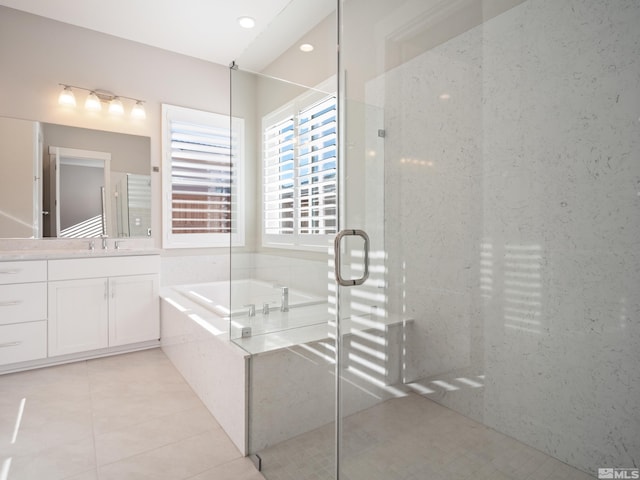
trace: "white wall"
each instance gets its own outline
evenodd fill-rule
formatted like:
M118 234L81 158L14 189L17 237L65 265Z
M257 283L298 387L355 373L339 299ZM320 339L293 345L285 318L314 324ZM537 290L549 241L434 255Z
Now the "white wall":
M0 63L2 70L0 77L0 116L12 117L101 130L148 136L151 140L151 165L161 166L161 102L225 114L229 112L229 74L228 67L207 62L25 13L0 6ZM128 117L114 118L106 113L94 114L79 108L73 110L59 106L57 100L61 88L57 83L63 83L107 90L126 96L145 100L146 120L133 120ZM161 213L160 196L160 173L154 173L152 178L153 198L153 230L156 245L160 246ZM77 92L77 101L83 101L84 93Z
M386 144L388 245L392 300L416 319L415 335L410 338L410 361L405 375L433 391L431 397L592 474L604 466L636 467L640 462L640 371L638 364L640 345L640 224L639 220L640 150L639 123L640 101L640 3L628 0L566 2L531 0L407 62L386 75ZM432 381L445 380L450 386L444 389ZM441 93L450 93L450 100L440 100Z

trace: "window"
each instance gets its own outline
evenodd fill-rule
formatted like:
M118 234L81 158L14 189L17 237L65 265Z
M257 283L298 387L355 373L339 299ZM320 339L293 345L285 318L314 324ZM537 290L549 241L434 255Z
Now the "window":
M326 96L318 101L317 94L314 103L307 96L264 118L263 124L263 243L267 246L304 249L321 247L326 249L328 240L337 232L337 211L336 100L335 95Z
M163 244L164 248L230 246L230 240L236 245L243 245L243 213L242 204L243 160L242 156L243 134L243 120L234 118L230 129L229 116L167 105L163 105L163 192L164 238Z

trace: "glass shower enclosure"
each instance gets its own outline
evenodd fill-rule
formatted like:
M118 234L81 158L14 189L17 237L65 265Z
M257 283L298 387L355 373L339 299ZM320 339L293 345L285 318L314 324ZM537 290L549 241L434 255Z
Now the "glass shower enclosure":
M250 354L249 406L249 447L267 479L544 479L635 478L640 459L640 107L640 3L630 0L552 2L544 0L340 0L313 12L311 0L295 0L282 12L281 22L292 16L306 29L294 32L281 54L261 66L258 44L231 68L232 115L245 120L245 194L247 243L232 247L232 280L253 280L242 288L267 287L267 300L245 300L232 324L232 338ZM315 45L314 52L300 52L300 44ZM275 32L289 32L276 22Z

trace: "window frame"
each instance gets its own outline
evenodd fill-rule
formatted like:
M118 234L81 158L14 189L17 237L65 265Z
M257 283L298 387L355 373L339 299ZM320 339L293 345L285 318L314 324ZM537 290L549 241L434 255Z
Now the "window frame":
M209 248L239 246L245 246L245 216L244 211L246 187L245 178L244 138L245 140L244 119L223 114L166 104L162 104L162 225L163 229L162 244L164 249L185 248ZM234 174L232 185L231 210L232 232L218 233L185 233L179 234L173 233L172 180L171 122L174 120L229 130L234 139L230 148L232 157L231 164Z
M261 124L261 165L260 172L261 224L261 245L266 248L272 248L308 251L326 251L328 247L335 237L335 233L325 234L303 234L299 232L298 218L294 216L294 234L266 234L265 185L264 180L266 164L265 134L268 129L289 118L294 118L294 144L300 136L297 130L298 124L296 117L305 110L310 108L332 96L336 99L336 127L337 125L337 103L336 80L332 77L321 85L299 96L277 109L263 116ZM297 152L294 156L294 183L294 209L298 208L297 203L300 198L298 180L298 157ZM336 178L335 182L336 196L336 233L337 231L338 209L338 160L337 127L336 129L336 144L335 148L336 162Z

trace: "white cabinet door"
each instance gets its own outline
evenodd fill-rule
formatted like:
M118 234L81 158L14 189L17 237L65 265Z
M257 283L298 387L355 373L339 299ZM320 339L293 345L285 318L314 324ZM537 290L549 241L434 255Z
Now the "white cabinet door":
M108 301L108 278L89 279L49 282L48 292L49 318L48 334L49 356L61 355L103 348L108 347L108 324L109 320Z
M109 347L159 339L159 308L158 275L137 275L136 276L114 277L109 279L109 309L110 313L109 332Z

